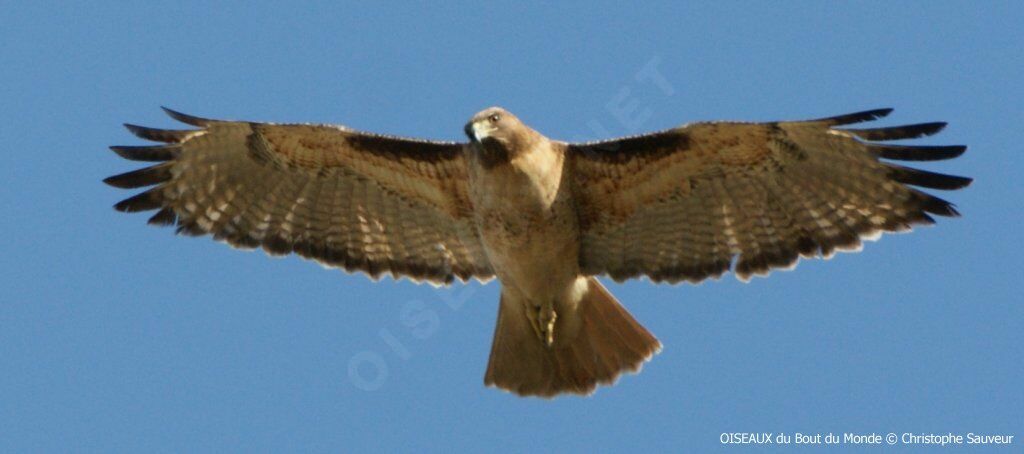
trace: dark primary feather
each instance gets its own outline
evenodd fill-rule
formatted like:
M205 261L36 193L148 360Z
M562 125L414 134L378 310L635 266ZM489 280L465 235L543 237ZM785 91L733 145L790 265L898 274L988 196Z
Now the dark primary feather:
M161 109L172 118L183 123L199 127L205 127L217 121L210 119L194 116L182 113L163 106L161 106Z
M948 124L944 122L931 122L918 124L868 129L844 129L842 130L850 133L863 140L874 141L881 141L905 139L912 139L932 135L938 133Z
M907 161L933 161L950 159L958 157L966 151L967 147L962 145L946 146L919 146L887 145L869 144L867 148L882 158Z
M890 177L899 182L906 184L928 188L944 190L954 190L963 188L967 186L973 181L971 178L937 173L889 164L887 166L890 170Z
M960 214L952 203L938 197L915 190L914 193L916 201L923 211L934 214L947 217L959 217Z
M165 163L124 173L109 177L103 180L104 183L115 187L128 189L154 185L171 179L171 163Z
M169 145L147 146L110 146L109 148L123 158L135 161L147 161L151 162L168 161L176 158L180 152L180 147L176 144L167 144Z
M124 200L115 204L114 208L119 211L126 212L136 212L152 210L162 208L164 201L161 188L157 187Z
M180 143L197 131L191 130L171 130L145 127L127 123L123 125L133 134L140 138L152 141L170 143Z
M883 108L864 111L848 114L811 120L813 122L820 122L825 123L831 126L837 126L865 122L879 119L888 115L894 110L891 108Z
M164 226L170 226L175 224L177 220L177 216L173 209L169 207L164 207L149 219L147 223L151 225Z

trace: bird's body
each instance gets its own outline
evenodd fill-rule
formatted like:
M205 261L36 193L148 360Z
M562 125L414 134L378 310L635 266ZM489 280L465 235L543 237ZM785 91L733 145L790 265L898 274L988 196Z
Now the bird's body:
M661 347L659 342L629 316L614 298L580 272L579 263L580 235L573 187L565 144L553 141L527 127L511 114L499 108L490 108L476 115L467 127L472 141L467 150L469 192L481 241L489 261L502 286L499 314L485 382L523 394L553 395L562 390L588 392L596 382L611 382L624 368L634 370ZM605 334L615 334L616 338L607 340L587 330L599 329Z
M571 185L565 182L565 152L559 145L528 130L531 144L522 151L498 162L490 162L485 158L489 153L506 155L506 150L487 149L507 146L496 140L475 141L468 151L470 197L474 207L476 225L488 258L508 298L529 306L531 311L544 310L560 314L576 305L574 290L579 273L578 256L580 238Z
M171 116L200 129L165 130L128 126L139 137L165 143L157 146L111 147L124 158L160 163L106 179L107 184L125 188L156 186L114 206L123 211L159 210L149 223L177 226L178 232L195 235L209 234L238 248L262 248L274 256L293 252L328 265L377 277L384 273L442 284L458 279L500 280L501 298L485 383L523 395L551 396L568 392L586 394L626 372L635 371L662 347L594 277L602 274L620 280L644 275L655 282L699 281L732 270L742 279L795 265L800 257L830 256L837 250L858 250L863 239L934 222L930 215L957 216L952 204L914 188L959 189L971 180L904 167L881 160L930 161L958 157L966 147L887 145L878 142L935 134L944 122L870 129L837 128L886 116L889 108L806 121L759 123L699 123L645 135L579 145L550 140L501 108L489 108L475 115L465 128L470 143L433 142L370 134L330 125L294 125L210 120L168 111Z
M493 269L505 287L541 298L553 295L554 287L564 287L574 280L579 271L577 261L579 242L577 219L573 204L571 187L563 182L564 153L546 139L545 143L505 163L488 166L475 157L479 153L472 153L468 161L470 194L475 213L474 220Z

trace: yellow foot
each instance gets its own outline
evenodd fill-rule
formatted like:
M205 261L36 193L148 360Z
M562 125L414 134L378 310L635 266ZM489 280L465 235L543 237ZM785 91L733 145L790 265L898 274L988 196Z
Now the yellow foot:
M543 304L545 305L533 306L527 310L527 315L531 325L539 339L549 347L554 344L554 333L557 316L552 304Z

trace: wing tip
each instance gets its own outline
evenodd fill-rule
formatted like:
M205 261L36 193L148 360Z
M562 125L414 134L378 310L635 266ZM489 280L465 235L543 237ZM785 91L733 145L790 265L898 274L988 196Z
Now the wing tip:
M118 188L129 189L155 185L167 181L172 177L168 163L164 163L153 166L143 168L111 176L101 180L106 184Z
M114 145L107 147L112 151L122 158L133 161L154 162L170 161L177 157L180 149L177 145L136 146L130 146Z
M953 203L925 192L915 190L911 193L917 198L917 203L923 213L928 213L945 217L961 217L961 214Z
M876 120L887 116L893 112L894 108L879 108L846 114L812 120L815 122L824 122L831 126L838 126L866 122Z
M199 127L204 127L216 121L214 120L190 115L177 111L165 106L159 106L167 115L173 119L186 124Z
M936 146L915 146L893 145L868 145L880 158L905 161L935 161L953 159L959 157L965 153L968 147L964 145Z
M919 125L921 136L928 136L936 134L942 131L948 126L948 122L942 121L937 122L933 122L923 123Z
M129 132L138 137L150 141L168 143L179 143L191 137L202 130L177 130L163 129L147 127L129 123L122 124Z
M964 188L968 186L973 182L973 178L961 176L944 174L918 169L894 165L886 165L889 169L889 175L893 180L904 184L921 187L940 190L956 190Z
M127 199L122 200L114 205L114 209L121 212L130 213L157 209L162 207L164 199L161 192L158 187L135 195Z
M138 137L143 138L147 138L143 136L153 128L146 127L130 123L123 123L123 125L129 132Z

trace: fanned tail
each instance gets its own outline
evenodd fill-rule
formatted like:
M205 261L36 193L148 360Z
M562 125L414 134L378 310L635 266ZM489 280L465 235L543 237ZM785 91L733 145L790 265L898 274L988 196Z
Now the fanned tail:
M571 329L556 328L555 335L573 335L572 339L558 339L552 347L546 346L532 329L525 312L527 305L504 292L502 294L491 353L485 377L485 384L507 390L522 396L553 397L561 393L591 394L599 384L612 384L623 372L637 372L643 364L662 348L660 342L631 316L625 308L594 277L587 279L587 289L573 312L557 314L560 327L575 327Z

